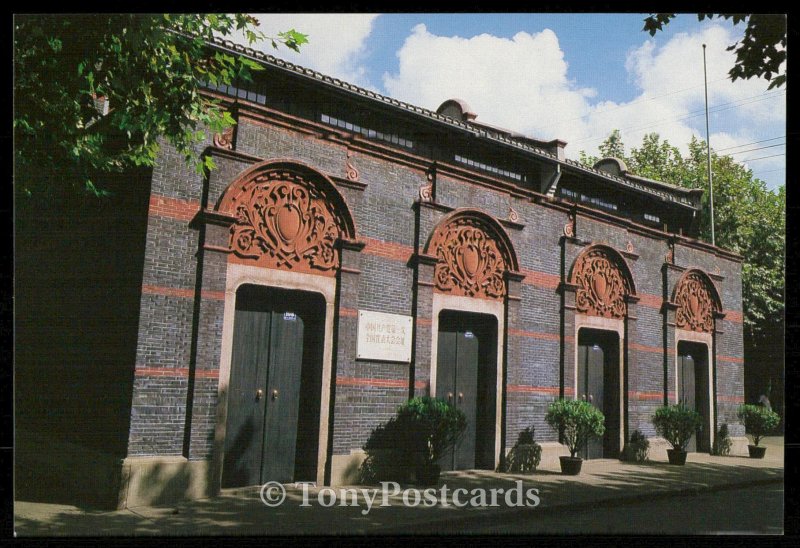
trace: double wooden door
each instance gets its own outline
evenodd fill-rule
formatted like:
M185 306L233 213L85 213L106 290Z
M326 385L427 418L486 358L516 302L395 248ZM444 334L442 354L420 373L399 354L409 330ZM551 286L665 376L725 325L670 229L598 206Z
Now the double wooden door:
M689 408L698 412L701 416L703 425L690 439L684 450L691 452L709 450L709 436L707 430L709 411L707 354L707 347L699 343L689 343L683 341L679 342L678 360L678 401Z
M583 451L582 457L588 459L617 457L619 453L619 430L620 426L619 411L619 340L616 333L603 331L582 329L579 335L577 379L577 398L588 401L602 412L605 418L605 432L603 437L591 437Z
M456 470L493 467L495 419L496 339L496 320L492 317L463 313L443 312L440 317L438 340L436 390L437 397L447 400L465 413L467 421L467 429L457 444L439 463L443 470Z
M267 290L247 286L237 294L229 391L223 481L225 487L261 484L267 481L289 482L295 480L298 433L298 420L301 414L301 392L304 364L314 352L309 352L309 345L314 346L317 334L308 332L317 329L318 322L310 321L308 304L301 301L302 294ZM314 382L306 382L308 390L315 390ZM306 363L306 369L315 369L313 364ZM306 379L313 376L306 373Z

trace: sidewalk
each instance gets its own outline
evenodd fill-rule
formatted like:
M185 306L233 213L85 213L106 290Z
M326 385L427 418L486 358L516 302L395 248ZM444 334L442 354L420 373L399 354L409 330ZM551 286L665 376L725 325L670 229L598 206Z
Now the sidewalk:
M540 469L533 475L500 474L488 471L464 471L443 473L436 492L446 483L450 493L457 489L508 489L516 487L514 481L523 480L522 492L536 487L540 503L535 507L505 506L501 493L499 507L457 508L452 505L427 507L421 503L416 507L403 506L403 493L388 498L390 506L380 506L381 494L369 511L363 497L359 497L358 506L341 506L338 501L332 507L322 507L317 498L318 488L307 489L310 506L301 506L304 491L291 485L286 486L286 501L272 509L261 502L258 487L226 490L218 497L161 507L140 507L112 512L86 510L72 506L16 501L14 511L17 536L91 536L178 535L182 536L229 535L324 535L413 534L415 524L447 521L450 526L461 520L493 519L522 512L534 514L571 508L587 508L689 493L700 493L783 481L783 438L773 437L761 442L769 447L763 460L740 457L716 457L705 454L690 454L686 466L672 466L659 458L648 464L631 464L608 459L585 461L580 476L562 476L556 467ZM460 500L469 500L472 495L463 495Z

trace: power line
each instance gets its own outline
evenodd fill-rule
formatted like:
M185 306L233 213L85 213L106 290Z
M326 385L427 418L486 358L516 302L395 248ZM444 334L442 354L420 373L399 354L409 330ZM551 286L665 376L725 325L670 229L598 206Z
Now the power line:
M784 166L783 168L779 168L766 171L758 172L755 174L758 176L764 175L764 174L782 171L785 171L786 169Z
M749 145L772 141L773 140L781 139L787 137L784 135L782 136L746 143L739 145L720 149L716 149L716 152L719 152L731 149L744 147Z
M781 144L777 144L760 147L744 150L730 153L726 154L726 155L730 156L743 153L770 148L782 146L786 146L786 143L779 143Z
M785 153L784 153L774 155L755 158L747 159L739 161L741 163L749 162L753 161L782 156L785 156Z

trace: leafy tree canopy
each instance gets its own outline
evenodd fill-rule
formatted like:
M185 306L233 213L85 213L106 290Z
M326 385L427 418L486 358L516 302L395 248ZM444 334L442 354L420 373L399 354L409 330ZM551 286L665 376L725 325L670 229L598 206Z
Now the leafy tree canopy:
M786 73L781 71L781 66L786 60L787 26L786 16L782 14L763 14L701 13L697 15L700 21L717 17L732 21L734 25L746 21L745 33L741 40L728 47L728 51L736 51L736 62L729 72L732 81L742 78L762 77L771 82L768 89L785 85L786 81ZM651 15L644 20L643 30L648 31L652 37L675 17L675 13L660 13Z
M297 50L308 38L293 29L269 38L258 30L258 21L249 15L195 14L170 15L166 14L82 14L72 15L39 14L16 16L14 30L14 90L15 186L20 196L56 195L66 190L85 189L97 196L106 192L98 183L98 177L137 166L153 165L161 136L173 145L200 170L213 167L209 159L199 161L192 147L204 139L204 128L217 133L235 122L219 104L200 94L200 81L230 83L237 78L247 79L261 67L251 60L207 48L206 42L215 36L224 38L240 31L251 44L263 40ZM96 102L102 98L111 108L106 116L100 116Z

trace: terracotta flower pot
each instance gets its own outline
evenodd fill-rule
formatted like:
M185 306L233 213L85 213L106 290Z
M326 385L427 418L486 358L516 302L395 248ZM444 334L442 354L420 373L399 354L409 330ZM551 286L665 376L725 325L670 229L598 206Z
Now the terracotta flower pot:
M579 457L562 456L558 458L560 458L560 462L562 474L567 475L577 475L580 473L583 459Z
M685 451L673 449L668 449L667 451L669 462L670 464L679 465L685 465L687 456L687 452Z
M766 451L766 447L753 445L748 445L748 450L750 458L755 458L759 459L763 459Z

